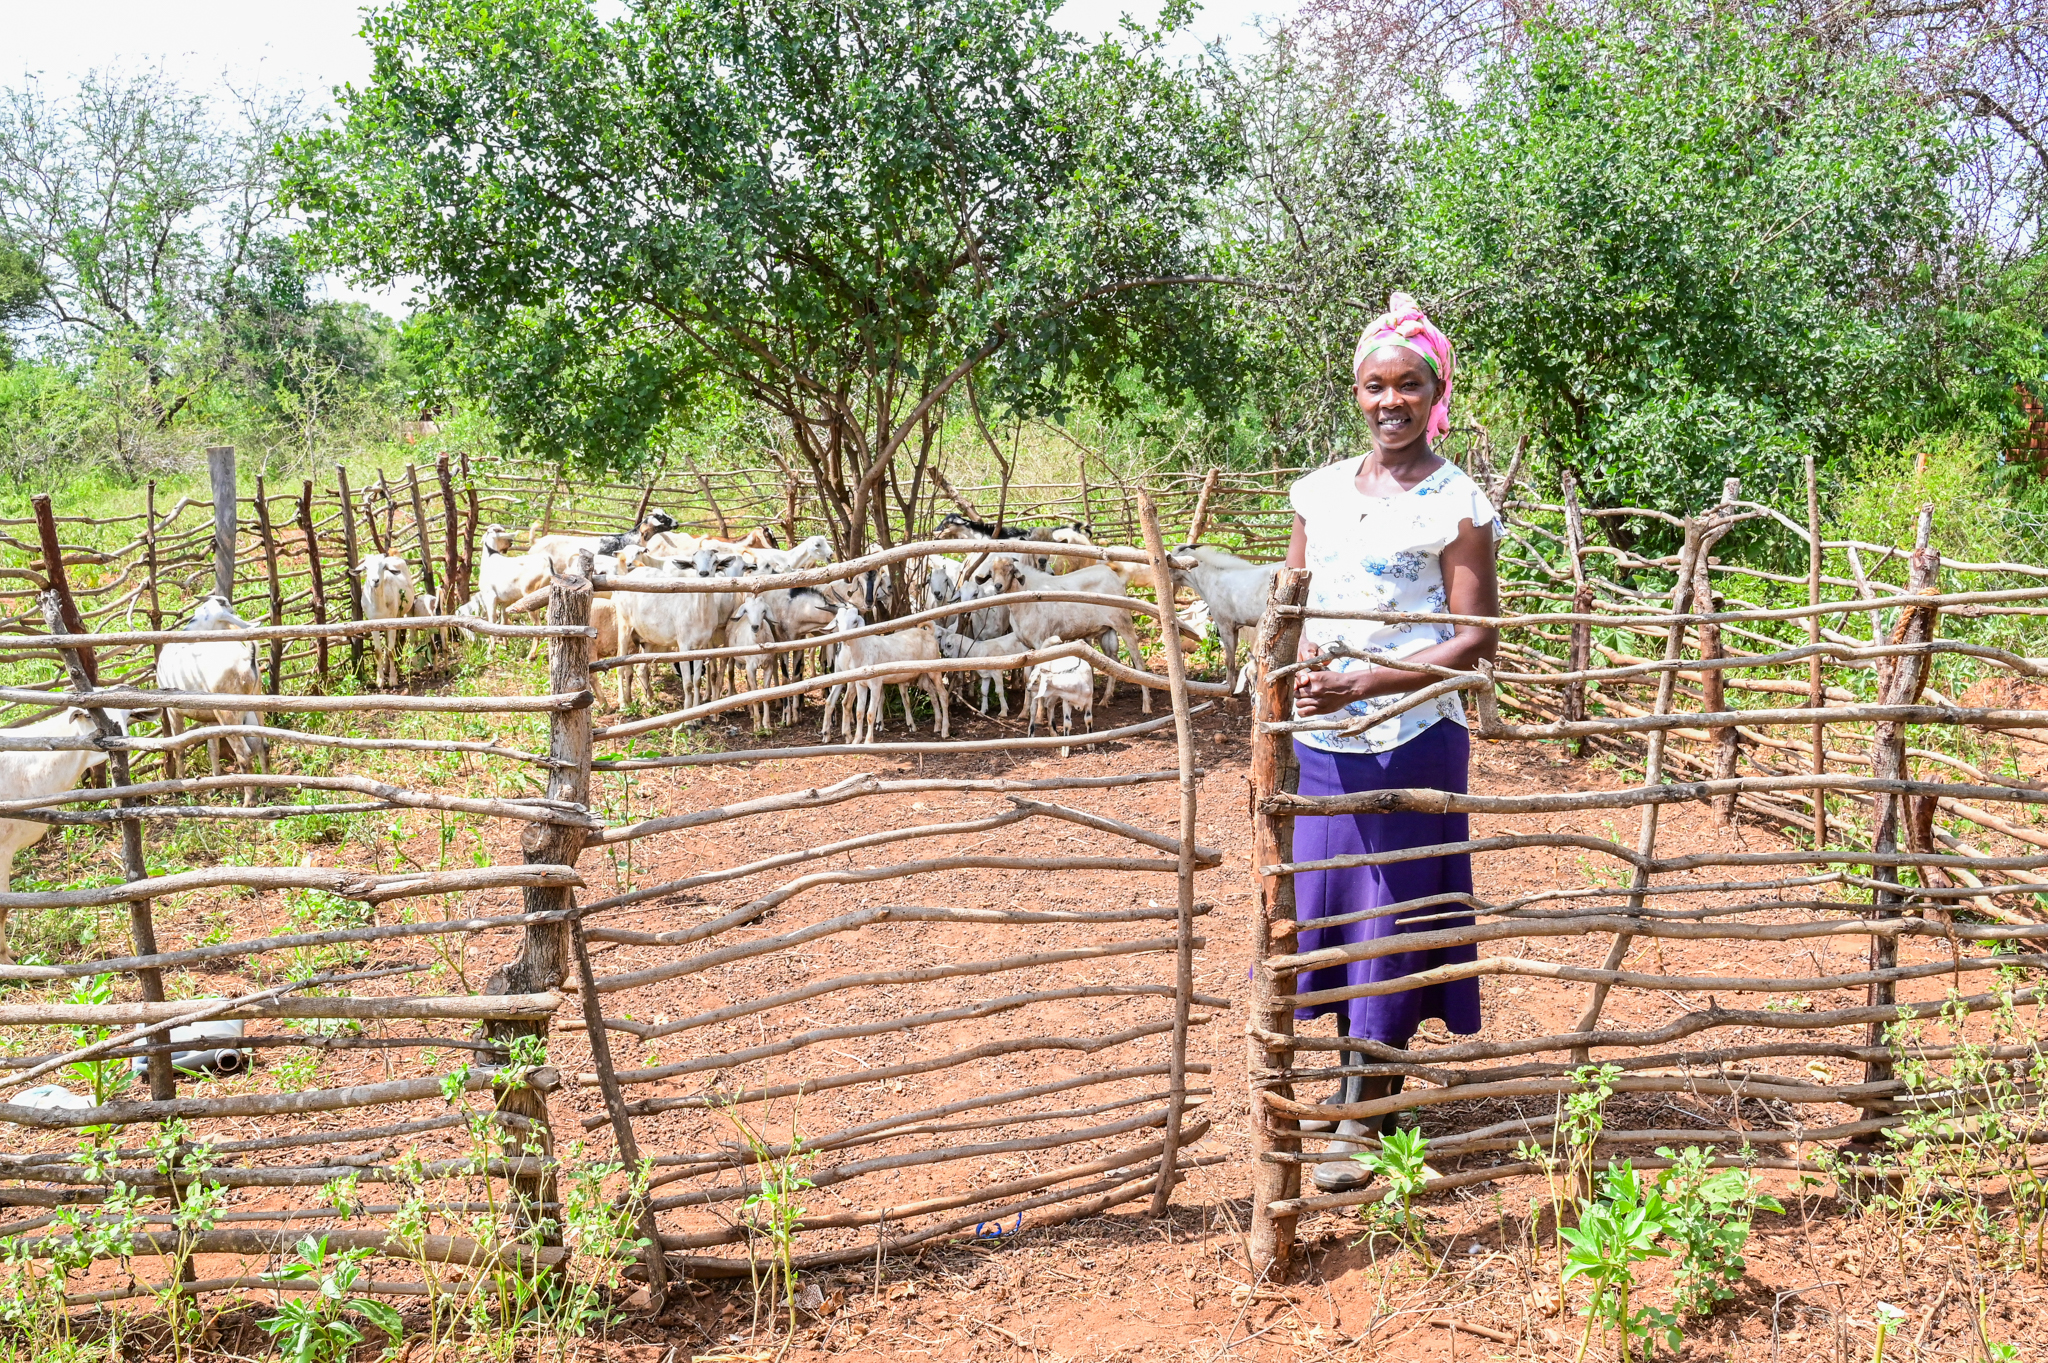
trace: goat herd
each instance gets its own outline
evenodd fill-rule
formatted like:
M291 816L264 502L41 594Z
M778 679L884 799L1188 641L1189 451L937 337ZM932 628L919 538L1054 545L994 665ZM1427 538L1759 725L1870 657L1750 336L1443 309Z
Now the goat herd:
M685 707L814 676L826 697L820 736L829 741L836 726L847 743L872 743L882 724L884 687L898 686L906 726L917 731L913 685L929 695L936 734L950 737L950 694L945 671L921 670L916 664L943 659L1005 658L1071 641L1094 643L1113 659L1120 643L1132 667L1146 668L1132 611L1106 604L1018 599L1018 594L1051 590L1121 597L1148 568L1086 553L1096 543L1080 522L1038 527L996 526L958 513L945 517L932 538L1072 544L1073 554L978 551L910 560L899 582L881 568L815 587L758 588L749 579L831 563L832 545L819 535L783 549L765 529L738 540L689 535L664 511L652 511L633 529L607 536L534 533L524 552L515 552L515 533L498 524L484 531L477 594L456 613L494 621L541 608L550 579L587 549L613 586L593 600L596 659L728 649L727 657L672 663ZM1217 630L1234 676L1238 634L1259 618L1276 565L1256 565L1208 545L1177 550L1177 576L1200 600L1184 622L1196 635ZM1095 670L1084 657L1046 659L1022 669L1028 733L1060 711L1061 730L1093 725ZM434 613L408 596L404 561L387 557L365 570L364 612L372 618ZM975 709L1009 717L1011 667L975 671ZM654 663L615 666L617 706L632 705L636 682L650 704L656 699ZM637 591L629 584L678 576L729 581L730 590L681 592ZM955 615L889 629L870 629L900 616L952 607ZM782 723L795 723L803 691L781 695ZM775 704L767 698L749 707L756 726L767 729ZM380 680L396 683L396 650L379 654ZM851 686L832 682L831 674L860 671ZM816 648L776 649L803 640L817 640ZM1110 674L1103 700L1113 700L1117 678Z

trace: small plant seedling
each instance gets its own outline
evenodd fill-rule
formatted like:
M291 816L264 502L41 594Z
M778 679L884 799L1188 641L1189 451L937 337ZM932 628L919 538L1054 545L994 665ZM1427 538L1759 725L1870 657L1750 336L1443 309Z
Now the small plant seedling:
M1742 1168L1710 1169L1713 1150L1692 1146L1679 1155L1663 1147L1656 1153L1676 1163L1658 1179L1658 1189L1666 1201L1665 1229L1685 1248L1674 1282L1674 1304L1682 1315L1709 1315L1720 1301L1731 1298L1747 1264L1742 1252L1750 1235L1753 1213L1760 1208L1783 1214L1783 1204L1759 1190L1754 1174Z
M1427 1137L1418 1130L1404 1127L1385 1137L1378 1149L1357 1151L1350 1157L1389 1183L1389 1190L1381 1205L1393 1207L1399 1220L1399 1230L1420 1248L1422 1244L1419 1222L1413 1211L1413 1202L1430 1176L1426 1164Z
M259 1323L277 1341L284 1363L331 1363L348 1355L366 1336L344 1316L349 1312L359 1313L398 1343L404 1326L398 1312L388 1304L350 1295L371 1253L361 1248L330 1255L325 1237L307 1236L297 1246L298 1256L274 1276L289 1282L314 1284L318 1289L286 1298L276 1315Z
M1620 1332L1620 1355L1624 1363L1630 1358L1630 1339L1641 1338L1647 1343L1660 1332L1675 1351L1680 1338L1676 1315L1648 1306L1631 1312L1635 1265L1653 1257L1666 1257L1670 1252L1656 1242L1666 1229L1667 1205L1655 1186L1647 1186L1627 1162L1602 1174L1598 1197L1580 1202L1579 1225L1559 1232L1569 1246L1562 1275L1564 1282L1583 1277L1593 1285L1593 1296L1586 1308L1587 1322L1574 1363L1583 1360L1595 1325L1613 1326Z
M1873 1363L1883 1363L1886 1344L1890 1335L1906 1322L1906 1313L1900 1308L1888 1302L1878 1302L1872 1311L1876 1328L1876 1340L1873 1356Z

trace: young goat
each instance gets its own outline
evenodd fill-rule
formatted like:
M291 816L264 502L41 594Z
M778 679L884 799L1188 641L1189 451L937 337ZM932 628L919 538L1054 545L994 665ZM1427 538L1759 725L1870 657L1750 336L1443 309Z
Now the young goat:
M1046 647L1050 639L1098 639L1112 632L1121 639L1134 667L1142 671L1146 666L1129 610L1102 605L1054 601L1050 602L1014 602L1009 605L1010 629L1030 648ZM1059 590L1124 596L1123 580L1112 570L1094 566L1059 576L1030 570L1010 559L999 559L993 567L993 581L1005 592L1029 590ZM1151 687L1140 687L1143 713L1151 714ZM1105 705L1115 698L1116 677L1111 673L1103 698Z
M1026 694L1028 717L1027 736L1033 734L1042 711L1050 733L1052 703L1057 700L1062 710L1062 733L1071 734L1073 713L1077 708L1082 712L1086 729L1092 732L1092 716L1094 700L1094 673L1086 659L1069 657L1049 660L1032 665L1027 673ZM1044 647L1058 646L1062 641L1056 634L1045 638Z
M885 686L893 681L899 688L909 732L917 733L910 693L912 681L920 683L934 701L936 736L950 738L949 701L945 673L904 667L900 676L894 673L835 685L828 695L822 737L829 740L835 703L844 703L848 715L842 718L842 729L849 744L873 743L880 727L885 703ZM883 634L867 635L840 643L835 652L835 669L842 672L878 665L937 661L941 656L936 633L929 624ZM862 628L867 622L853 606L841 606L835 617L834 632L843 633Z
M1008 656L1026 651L1022 641L1014 634L1007 634L991 640L977 640L966 634L952 630L941 630L938 634L939 645L944 656L950 659ZM1008 718L1007 669L978 670L979 689L975 706L983 715L987 715L987 697L992 688L1000 703L1000 717Z

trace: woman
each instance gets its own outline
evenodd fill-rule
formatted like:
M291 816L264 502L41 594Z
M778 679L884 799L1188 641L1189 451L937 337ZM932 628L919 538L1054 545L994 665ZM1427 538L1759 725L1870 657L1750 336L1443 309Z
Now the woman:
M1354 356L1355 397L1370 429L1371 453L1322 468L1297 482L1289 493L1296 515L1286 565L1312 570L1308 608L1496 616L1495 509L1478 485L1431 449L1447 432L1453 361L1450 344L1407 295L1397 293L1361 337ZM1461 700L1455 692L1354 732L1310 731L1296 735L1301 795L1325 795L1399 787L1465 792L1470 747ZM1299 874L1296 881L1297 917L1305 921L1473 889L1469 854ZM1335 646L1463 671L1495 654L1497 631L1481 626L1310 619L1303 632L1302 659ZM1299 1009L1298 1018L1335 1014L1339 1034L1405 1048L1424 1017L1439 1018L1455 1033L1476 1033L1480 1022L1478 982L1470 979ZM1293 851L1297 862L1455 842L1468 837L1465 815L1398 814L1297 818ZM1297 676L1296 705L1299 716L1369 717L1438 677L1347 658ZM1318 969L1297 977L1301 993L1387 980L1477 957L1475 947L1391 955ZM1472 922L1438 917L1440 905L1299 934L1299 950L1309 951L1402 934L1409 916L1430 915L1429 930ZM1363 1183L1364 1168L1348 1158L1314 1166L1312 1180L1327 1192ZM1396 1092L1398 1080L1352 1075L1330 1101L1358 1102ZM1332 1153L1355 1151L1363 1123L1339 1123ZM1346 1051L1345 1066L1368 1063L1364 1053Z

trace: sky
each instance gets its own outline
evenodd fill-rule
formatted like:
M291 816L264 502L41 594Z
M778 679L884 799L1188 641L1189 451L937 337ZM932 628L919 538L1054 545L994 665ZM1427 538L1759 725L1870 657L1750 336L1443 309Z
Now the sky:
M309 89L324 95L338 85L364 82L370 74L368 48L356 35L361 23L362 0L71 0L62 4L8 0L6 19L0 22L0 85L12 85L31 75L59 90L90 69L145 67L159 62L182 83L204 89L225 80L236 88ZM1207 0L1180 48L1191 53L1199 44L1221 38L1234 48L1255 41L1257 19L1293 8L1286 0ZM1058 16L1065 26L1090 36L1116 28L1125 12L1146 23L1157 20L1159 0L1069 0ZM403 312L407 290L366 294L338 281L327 281L327 294ZM619 8L617 0L594 0L601 11Z

